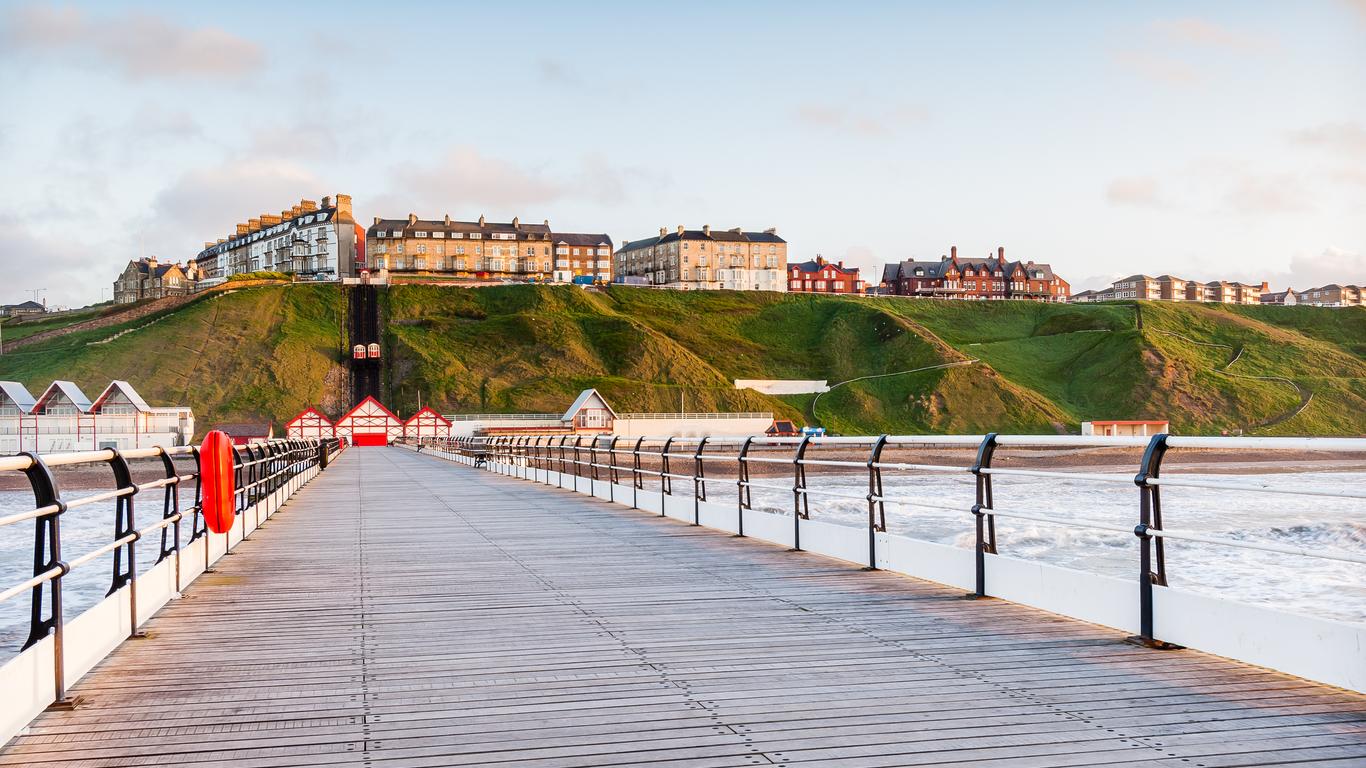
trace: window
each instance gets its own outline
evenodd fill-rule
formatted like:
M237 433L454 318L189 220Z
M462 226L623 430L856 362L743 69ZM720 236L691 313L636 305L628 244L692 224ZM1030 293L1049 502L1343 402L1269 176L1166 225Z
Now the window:
M378 238L384 238L386 235L384 231L377 231L374 235Z
M445 232L438 231L431 233L431 237L436 238L445 238Z
M482 239L482 233L475 232L469 234L469 239Z
M463 239L464 234L460 232L450 232L450 238L457 239Z
M428 238L429 233L425 231L419 231L415 232L415 236L419 238Z
M422 254L426 254L427 250L427 246L424 244L419 244L417 247L417 253Z

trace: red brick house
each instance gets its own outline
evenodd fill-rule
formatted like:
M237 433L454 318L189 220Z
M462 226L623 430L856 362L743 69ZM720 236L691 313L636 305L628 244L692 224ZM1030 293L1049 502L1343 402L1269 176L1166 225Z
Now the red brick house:
M815 259L800 263L788 263L788 292L837 293L863 293L864 281L860 280L858 268L845 268L842 262L830 263L818 254Z
M906 261L885 265L881 286L885 293L893 295L971 300L1026 300L1055 303L1066 303L1070 295L1070 284L1054 273L1049 264L1006 260L1003 247L999 248L995 256L975 259L958 256L956 245L949 254L938 261Z

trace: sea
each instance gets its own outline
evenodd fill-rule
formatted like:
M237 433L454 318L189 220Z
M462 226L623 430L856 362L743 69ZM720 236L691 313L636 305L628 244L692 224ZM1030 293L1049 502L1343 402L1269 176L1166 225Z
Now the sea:
M1171 539L1166 544L1166 573L1170 587L1245 601L1295 613L1366 625L1366 565ZM1267 542L1319 550L1340 550L1366 556L1366 499L1176 487L1163 489L1164 527L1236 541ZM999 553L1122 578L1138 579L1138 541L1133 534L1046 523L997 518L997 540ZM995 507L1001 511L1071 520L1097 521L1130 529L1137 523L1138 491L1133 485L1068 479L997 476L994 481ZM888 503L886 512L889 532L971 550L974 540L971 506L974 494L972 476L886 473L884 497L956 507L952 510ZM63 555L68 561L113 540L115 511L112 502L74 509L62 516ZM105 597L113 577L111 554L78 568L67 577L63 591L68 620ZM20 582L32 575L34 523L26 522L0 529L0 590ZM1256 480L1295 488L1366 494L1366 472L1304 472L1255 476ZM26 592L0 604L0 661L16 653L28 635L30 597ZM861 499L811 495L811 519L858 527L867 526L867 503ZM810 486L859 498L868 492L866 476L828 475L812 480ZM790 515L793 497L790 490L754 489L754 508ZM0 491L0 515L32 509L32 497L28 492ZM162 504L140 499L135 522L142 528L160 518ZM139 543L139 570L153 566L160 542L154 537ZM734 498L734 481L711 482L709 499ZM1189 479L1254 480L1254 476L1182 474ZM786 479L754 477L755 482L784 486ZM676 483L679 494L691 492L691 483ZM189 539L188 518L182 525L182 542Z

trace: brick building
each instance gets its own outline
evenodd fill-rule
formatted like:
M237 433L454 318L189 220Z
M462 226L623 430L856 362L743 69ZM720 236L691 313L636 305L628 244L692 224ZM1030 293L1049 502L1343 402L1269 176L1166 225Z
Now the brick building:
M830 263L818 254L815 259L800 263L791 263L787 264L788 274L788 292L837 293L863 293L864 283L860 278L858 268L845 268L842 262Z
M1341 307L1362 306L1362 300L1363 286L1330 284L1295 293L1296 303L1314 306Z
M1135 300L1243 304L1261 303L1261 296L1268 291L1268 284L1264 281L1259 285L1251 285L1238 282L1220 281L1202 282L1182 279L1171 275L1152 277L1142 274L1135 274L1116 281L1106 289L1082 292L1072 298L1073 303L1122 300Z
M1067 281L1056 275L1049 264L1030 261L1007 261L1003 247L998 248L995 255L982 258L959 257L955 246L938 261L906 261L884 265L881 292L893 295L970 300L1026 300L1055 303L1068 302L1071 288Z
M747 232L740 228L716 231L706 224L699 230L688 230L680 224L674 232L661 227L658 236L625 242L614 256L613 280L627 283L629 278L642 278L652 285L688 290L741 290L786 291L787 242L771 228L760 232Z
M368 269L391 275L436 275L470 279L507 279L570 282L573 278L587 276L602 282L610 280L613 242L606 234L562 233L553 232L547 219L540 224L524 224L517 217L506 223L488 222L482 214L476 222L456 221L448 215L441 220L421 220L413 213L405 219L385 219L377 217L365 233L365 250Z
M130 261L113 284L114 303L123 304L175 295L182 295L193 292L197 281L198 272L194 261L187 265L177 262L173 264L160 264L154 256Z

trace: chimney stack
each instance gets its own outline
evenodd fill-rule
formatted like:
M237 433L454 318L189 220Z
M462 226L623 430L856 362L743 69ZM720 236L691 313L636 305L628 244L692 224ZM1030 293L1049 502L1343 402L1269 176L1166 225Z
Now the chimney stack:
M998 246L997 255L998 260L1003 261L1005 260L1004 246Z
M248 224L240 223L236 225L236 235L239 236L244 235L249 233L250 229Z
M543 226L547 229L549 229L550 225L549 224L548 218L543 220Z
M478 221L478 225L482 228L486 226L486 222L485 215L481 213Z
M452 221L451 218L449 214L445 214L444 218L444 222L446 226L450 226Z
M681 224L677 226L677 232L681 237L685 231L685 227Z
M154 268L158 266L158 259L154 256L149 256L146 260L148 266Z
M659 235L661 238L665 236L667 231L667 229L666 228L661 226L659 229Z
M955 246L951 246L950 255L952 259L956 260L957 256L957 249L956 244Z
M710 224L703 224L703 232L705 236L710 236Z
M776 227L771 227L764 230L764 234L776 235Z
M291 218L296 218L303 214L304 212L302 205L296 205L291 207Z
M511 223L514 229L520 229L520 224L519 217L514 216Z
M410 213L408 216L408 222L410 226L415 225L418 219L415 213Z
M371 226L377 226L380 224L381 218L377 216L373 216L373 225Z
M321 200L321 208L328 208L332 207L331 196L324 196Z
M315 201L305 199L300 202L301 209L305 213L310 213L316 211L318 207Z
M248 232L255 232L261 230L261 220L254 218L248 220Z
M352 196L338 193L335 197L335 202L337 210L336 219L343 221L354 221L352 211Z

